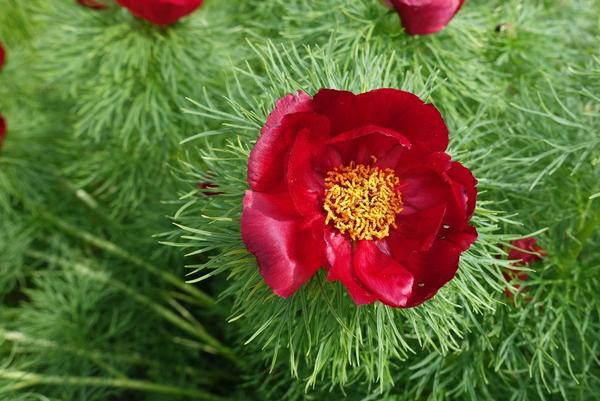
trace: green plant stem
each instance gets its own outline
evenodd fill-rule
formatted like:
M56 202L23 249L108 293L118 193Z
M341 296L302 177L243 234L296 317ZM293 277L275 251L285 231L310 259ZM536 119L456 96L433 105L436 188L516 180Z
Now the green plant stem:
M46 213L40 213L44 218L65 232L88 243L93 246L106 252L112 255L120 258L146 270L151 273L160 277L171 284L194 297L199 303L208 308L213 308L217 305L214 299L204 292L193 286L184 282L176 276L157 267L128 252L114 243L89 233Z
M567 256L567 267L572 265L577 259L585 247L590 238L593 236L600 225L600 207L592 208L594 199L590 199L587 207L581 218L578 230L574 235L575 239L571 244L566 254Z
M68 376L58 376L42 375L29 372L12 370L0 369L0 378L7 380L14 381L8 388L15 390L40 385L64 385L83 386L108 387L156 393L176 395L200 400L211 401L227 401L228 399L199 390L193 389L189 389L139 380L92 377Z
M59 350L71 353L77 356L86 358L92 361L112 375L121 378L125 378L125 375L103 360L103 356L99 353L66 346L61 346L51 341L31 338L20 332L14 331L7 331L0 327L0 338L11 342L35 346L36 347L50 349L59 349Z

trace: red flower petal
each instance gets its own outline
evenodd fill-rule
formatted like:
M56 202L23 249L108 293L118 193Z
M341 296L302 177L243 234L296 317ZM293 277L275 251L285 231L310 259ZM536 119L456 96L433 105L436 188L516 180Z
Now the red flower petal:
M158 25L168 25L176 22L183 17L193 12L203 4L203 0L116 0L119 4L126 8L134 15Z
M467 217L470 218L474 213L477 196L477 181L471 172L459 162L452 162L451 168L447 173L452 180L452 184L454 196L458 204L464 207Z
M406 173L398 176L400 180L399 188L404 206L401 215L406 215L436 207L447 202L449 192L448 187L439 174L431 171L414 171L416 172Z
M248 168L248 182L252 190L264 192L274 192L274 188L279 187L284 183L284 174L290 148L294 141L297 133L282 124L284 117L290 114L301 112L307 112L311 110L311 97L301 91L294 95L288 95L278 100L274 110L269 116L253 149L250 154Z
M440 114L434 106L426 103L413 94L395 89L378 89L359 95L355 95L350 92L327 89L321 89L314 97L314 107L316 112L328 116L331 122L332 134L337 135L367 125L375 125L387 128L398 132L405 136L417 150L426 151L444 151L448 144L448 130Z
M407 258L411 253L416 251L421 252L430 249L439 232L446 210L446 206L442 203L426 209L409 214L403 215L399 215L396 221L397 228L391 231L389 237L385 239L388 243L393 256L399 260Z
M282 297L288 297L301 287L321 267L325 265L325 256L323 234L324 221L308 221L298 216L289 197L284 195L272 195L259 193L252 191L247 191L243 203L243 212L241 218L241 231L242 239L250 251L256 256L260 269L261 274L273 292Z
M414 277L415 286L406 307L412 307L417 306L434 296L440 288L452 279L456 273L461 252L450 242L442 239L438 239L433 243L431 248L426 252L414 253L404 262L404 266Z
M537 245L537 241L535 237L522 238L524 239L516 240L511 242L512 247L509 252L508 259L514 261L514 266L527 266L539 261L547 254L544 249ZM510 299L512 299L514 291L525 292L529 289L526 285L523 289L520 283L525 282L529 276L527 272L508 268L503 273L504 278L509 284L505 289L504 294ZM526 300L530 301L532 297L527 297ZM511 292L511 286L513 290Z
M512 247L509 252L508 259L517 261L516 265L530 265L542 259L542 257L546 256L546 251L537 244L536 238L530 237L510 242Z
M475 228L465 223L465 226L460 229L456 229L456 228L449 225L443 225L438 236L440 239L444 239L451 243L461 252L467 250L476 240L478 238L478 234Z
M323 209L321 202L324 189L324 177L327 171L332 167L331 163L324 153L325 149L325 144L329 137L329 123L327 118L313 113L297 113L286 118L286 124L290 126L297 126L303 128L293 128L299 130L291 149L287 171L287 181L289 193L299 213L308 216L321 213Z
M411 295L414 277L411 273L390 256L384 254L377 246L376 241L357 241L354 253L354 270L357 277L364 286L382 302L388 305L396 307L406 307Z
M378 299L362 285L354 272L353 265L353 258L352 241L334 229L327 227L325 228L326 256L330 267L328 271L328 280L333 281L339 281L345 286L356 305L369 304L374 302Z
M368 165L372 163L372 156L376 157L378 161L377 165L382 168L391 167L395 167L398 160L403 153L398 148L405 150L411 149L411 143L406 137L396 131L386 128L373 125L366 125L342 133L330 139L327 144L335 146L338 151L342 156L342 164L347 165L351 162L358 164Z
M407 33L413 35L424 35L437 32L444 28L462 7L464 0L391 0L391 3L399 14L403 25Z

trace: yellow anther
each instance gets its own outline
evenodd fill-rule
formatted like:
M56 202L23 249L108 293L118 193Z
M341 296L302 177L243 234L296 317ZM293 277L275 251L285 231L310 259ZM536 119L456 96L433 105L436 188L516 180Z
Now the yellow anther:
M401 212L403 205L401 195L397 188L399 181L393 170L388 168L384 169L374 166L357 165L352 161L349 166L338 167L328 172L325 181L325 195L324 208L327 213L326 220L327 225L331 222L342 234L348 234L352 240L366 240L383 239L389 235L390 226L396 228L395 220L397 214ZM377 161L373 156L373 162Z

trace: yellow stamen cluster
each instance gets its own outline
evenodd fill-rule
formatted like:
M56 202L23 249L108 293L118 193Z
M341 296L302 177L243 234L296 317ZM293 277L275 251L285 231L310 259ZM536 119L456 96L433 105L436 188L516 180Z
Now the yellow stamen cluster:
M331 223L343 234L347 233L352 240L366 240L383 239L389 235L390 226L396 228L395 220L396 216L402 209L403 205L401 195L397 189L399 180L392 169L384 169L374 166L368 166L351 162L349 166L338 167L328 172L325 181L325 193L324 208L327 213L326 224Z

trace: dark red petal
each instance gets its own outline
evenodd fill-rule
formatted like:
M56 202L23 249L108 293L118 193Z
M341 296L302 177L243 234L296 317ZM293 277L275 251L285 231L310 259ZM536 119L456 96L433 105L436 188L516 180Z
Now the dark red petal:
M328 275L327 278L331 281L339 281L345 286L353 300L358 305L369 304L374 302L378 299L366 289L360 282L354 273L353 262L352 241L334 229L327 227L325 228L326 255L329 265Z
M334 168L325 153L325 144L329 137L329 123L327 118L313 113L298 113L288 117L287 125L300 127L290 153L287 174L288 191L298 211L305 216L308 216L323 212L322 201L324 189L324 178L328 170Z
M0 113L0 148L2 147L4 139L5 139L7 130L7 126L6 121L2 115Z
M342 156L343 164L347 166L351 162L367 165L373 163L372 156L376 157L378 166L384 168L391 167L395 167L402 154L412 147L409 140L404 136L396 131L387 128L369 124L364 126L347 131L332 138L328 142L328 144L335 147Z
M461 252L466 250L475 242L478 237L478 234L475 228L465 223L465 226L460 229L456 229L449 225L443 225L438 236L440 239L444 239L450 242Z
M356 242L356 247L354 251L354 270L356 275L362 284L374 295L382 302L393 307L406 307L412 292L414 276L399 263L391 257L383 253L378 247L375 241L363 241Z
M380 89L357 95L352 94L351 92L328 89L322 89L314 97L314 106L317 113L330 117L333 135L337 135L353 129L369 125L375 125L393 130L405 136L418 151L444 151L448 144L448 130L440 114L433 105L425 103L414 94L394 89Z
M508 271L503 272L503 277L508 281L516 280L514 281L525 281L527 280L529 276L527 272L520 271L511 269L506 270ZM519 284L517 284L513 287L518 288L519 288Z
M441 115L433 104L427 104L414 94L394 89L378 89L357 96L357 108L369 119L371 124L377 124L400 132L409 139L413 146L430 152L443 151L447 148L449 132Z
M284 181L284 174L290 148L294 141L296 133L282 125L282 121L287 115L300 112L307 112L311 110L311 97L301 91L296 94L290 94L278 100L273 111L269 116L253 149L250 154L248 168L248 182L251 188L256 191L266 192L272 190L274 186L281 186Z
M441 204L413 213L404 215L400 214L396 220L397 228L392 230L389 237L384 240L388 242L391 253L396 259L401 260L405 259L413 252L417 251L419 252L428 250L430 248L437 236L442 224L446 209L445 204Z
M284 195L275 195L263 194L247 190L243 204L243 212L241 218L241 231L242 239L249 250L256 256L261 274L267 284L275 294L284 297L290 296L312 277L319 268L325 265L325 246L323 238L323 221L309 221L297 215L289 197Z
M469 169L468 169L458 162L452 162L451 167L446 174L453 180L453 191L457 200L458 204L465 205L467 219L470 218L474 213L477 197L477 181Z
M446 26L463 5L464 0L391 0L391 2L399 14L403 25L407 33L413 35L424 35L437 32Z
M0 41L0 70L2 69L5 63L6 56L5 54L5 50L3 45Z
M544 249L537 245L537 240L532 237L522 239L513 241L511 243L512 248L509 252L508 259L517 261L516 265L529 265L542 259L546 254Z
M438 174L432 171L419 171L404 175L399 175L400 183L398 187L402 197L403 205L403 209L400 215L407 215L441 205L446 203L449 195L448 186Z
M451 158L446 152L434 152L426 154L414 152L407 152L398 160L398 164L395 166L396 176L405 176L416 173L429 172L434 172L440 176L446 173L451 168Z
M438 238L427 252L413 253L404 263L407 269L414 275L415 283L411 297L405 306L410 307L419 305L434 296L438 290L453 278L458 268L460 252L451 242Z

